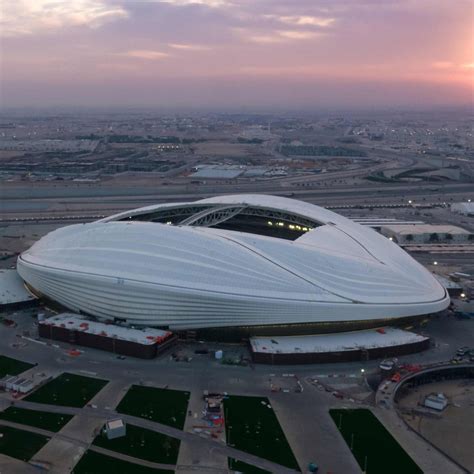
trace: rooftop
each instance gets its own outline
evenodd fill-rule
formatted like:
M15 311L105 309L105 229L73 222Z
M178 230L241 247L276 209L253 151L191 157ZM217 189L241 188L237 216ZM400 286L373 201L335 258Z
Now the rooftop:
M113 419L115 420L110 420L106 422L107 428L108 430L119 429L125 426L122 419Z
M460 227L452 225L443 225L421 224L382 224L383 229L389 230L395 233L402 234L422 234L433 233L456 234L470 234L470 232Z
M153 328L136 329L93 321L83 316L70 313L62 313L39 322L40 324L66 328L70 330L74 330L96 335L113 338L145 345L152 345L170 336L171 332Z
M260 353L286 354L339 352L366 349L380 348L421 342L429 338L411 332L389 327L375 329L338 333L316 335L294 336L270 337L252 337L250 341L253 352Z

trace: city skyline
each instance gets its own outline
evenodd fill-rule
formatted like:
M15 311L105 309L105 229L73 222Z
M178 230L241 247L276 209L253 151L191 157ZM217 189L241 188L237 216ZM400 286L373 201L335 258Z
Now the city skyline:
M45 106L143 106L234 108L391 107L464 106L472 104L474 66L472 34L472 3L468 1L445 2L438 0L369 1L358 2L347 0L309 2L304 0L258 2L219 0L158 0L138 1L102 0L25 0L4 4L0 30L2 35L2 82L1 101L4 107Z

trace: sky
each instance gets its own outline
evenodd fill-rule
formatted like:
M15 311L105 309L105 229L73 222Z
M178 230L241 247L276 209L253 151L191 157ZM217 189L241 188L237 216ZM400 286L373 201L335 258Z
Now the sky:
M0 0L0 105L7 107L83 106L88 107L166 107L220 109L283 109L420 107L472 105L474 86L474 0L13 0Z

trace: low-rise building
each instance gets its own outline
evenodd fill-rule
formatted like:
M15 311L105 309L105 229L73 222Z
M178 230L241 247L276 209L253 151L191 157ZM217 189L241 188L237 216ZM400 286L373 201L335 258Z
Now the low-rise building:
M106 435L108 440L110 440L122 437L126 435L126 426L122 419L114 419L106 422L104 429Z
M474 202L469 201L467 202L452 203L450 208L452 212L468 216L474 216Z
M144 328L140 329L92 320L82 315L70 313L63 313L46 319L38 320L38 331L40 337L108 351L122 355L151 359L177 341L177 336L169 331L153 328Z
M47 374L35 374L35 377L27 377L19 375L11 376L13 375L7 375L0 380L0 388L1 388L7 391L16 392L21 394L25 394L30 392L39 386L51 379L51 376Z
M425 397L424 403L424 407L434 409L440 411L444 410L448 404L448 401L446 397L443 393L437 393L439 394L432 393Z
M452 225L413 224L390 224L381 226L381 234L401 245L420 244L453 243L466 243L472 240L471 233L465 229Z

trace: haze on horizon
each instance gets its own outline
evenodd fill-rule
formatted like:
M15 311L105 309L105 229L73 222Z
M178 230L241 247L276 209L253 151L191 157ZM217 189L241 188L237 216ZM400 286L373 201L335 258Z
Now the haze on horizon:
M52 107L56 106L117 107L137 107L144 106L226 108L393 107L468 106L473 104L474 68L473 2L468 0L273 0L58 0L0 0L2 13L0 20L1 50L1 107Z

